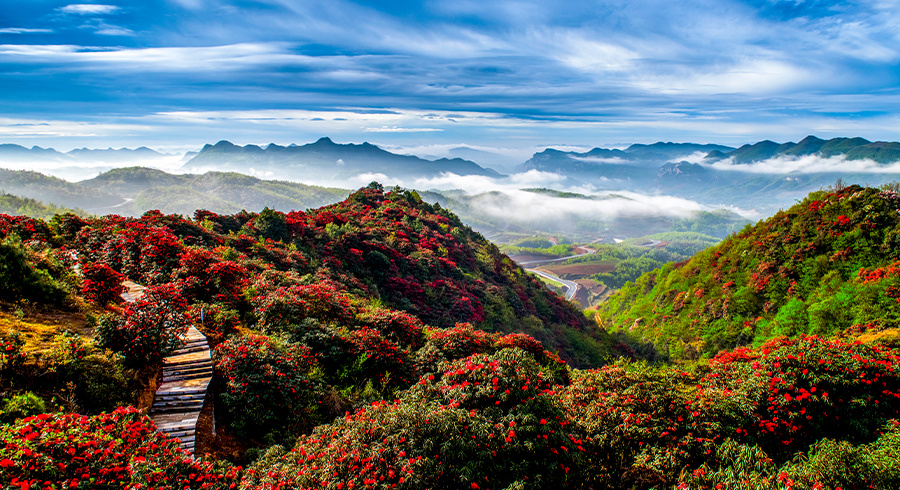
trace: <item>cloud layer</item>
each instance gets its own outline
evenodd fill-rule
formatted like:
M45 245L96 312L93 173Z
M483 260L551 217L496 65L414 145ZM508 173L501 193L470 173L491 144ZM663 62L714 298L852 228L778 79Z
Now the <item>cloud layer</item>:
M812 132L821 136L854 135L890 140L899 121L900 12L888 2L872 0L785 2L722 0L574 1L559 9L537 0L390 2L334 0L156 0L74 4L52 0L18 3L5 9L0 40L0 117L145 126L162 114L296 110L334 112L365 109L423 114L421 124L360 125L347 134L357 141L375 133L380 144L401 146L456 144L509 147L562 144L595 146L668 140L737 144L764 139L796 139ZM187 122L182 126L157 126L148 136L204 144L205 134ZM424 113L486 114L485 125L470 116L459 126L428 126ZM227 138L258 132L257 121L232 119ZM128 144L118 133L96 134L99 144ZM304 141L323 132L296 134L292 141ZM62 145L71 140L60 139L41 143Z

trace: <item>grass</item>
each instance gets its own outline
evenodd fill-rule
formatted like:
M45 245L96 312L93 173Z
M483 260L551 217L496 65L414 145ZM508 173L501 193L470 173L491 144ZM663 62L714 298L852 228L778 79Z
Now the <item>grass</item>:
M85 337L90 337L90 330L87 325L86 316L80 312L31 313L20 315L15 312L0 312L0 335L10 334L17 331L25 341L24 351L30 355L49 352L53 348L55 336L65 331L77 333Z

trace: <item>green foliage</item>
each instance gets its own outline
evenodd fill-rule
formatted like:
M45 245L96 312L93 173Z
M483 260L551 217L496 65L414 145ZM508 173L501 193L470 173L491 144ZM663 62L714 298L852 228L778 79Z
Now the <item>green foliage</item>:
M36 267L24 245L20 241L13 238L6 238L0 244L0 297L3 301L12 302L19 300L26 300L54 307L66 306L70 300L66 287L58 281L45 269Z
M56 376L55 384L65 388L70 409L88 413L98 413L134 403L135 381L127 374L122 357L96 348L91 341L87 341L79 335L68 332L64 332L54 337L53 348L47 357L48 371Z
M83 216L87 214L82 210L74 210L56 206L53 204L46 205L39 201L34 199L21 197L6 193L0 192L0 214L4 214L26 216L39 219L48 220L59 214L71 213Z
M279 241L283 241L290 237L285 216L266 206L259 214L254 221L254 225L259 235L264 238Z
M9 423L19 419L43 413L47 411L45 402L39 397L30 391L0 400L0 423Z

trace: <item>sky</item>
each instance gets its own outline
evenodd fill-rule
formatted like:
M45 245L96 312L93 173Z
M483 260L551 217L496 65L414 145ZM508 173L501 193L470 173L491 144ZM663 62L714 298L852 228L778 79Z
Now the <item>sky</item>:
M0 0L0 142L59 149L147 146L166 151L185 151L224 139L240 144L304 144L328 135L337 142L371 142L391 150L442 157L451 148L463 146L522 161L542 147L590 149L660 141L742 144L761 140L796 141L811 133L821 137L860 136L873 140L900 141L900 10L896 1L572 0L565 2L497 0L364 1L246 0L115 0L78 3L50 0Z

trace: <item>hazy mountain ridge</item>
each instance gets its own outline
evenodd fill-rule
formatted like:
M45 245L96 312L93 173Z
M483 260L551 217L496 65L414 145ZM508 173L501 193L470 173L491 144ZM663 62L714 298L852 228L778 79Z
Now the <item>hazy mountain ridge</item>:
M74 163L86 162L95 163L119 163L173 156L171 154L161 153L143 146L135 149L124 148L90 149L86 148L74 149L67 152L61 152L51 148L43 148L39 146L34 146L30 148L15 144L0 144L0 161L27 162L43 162L48 161Z
M869 159L881 164L895 163L900 161L900 142L872 142L861 137L849 138L842 137L825 140L809 135L797 143L789 142L781 144L768 140L742 146L730 152L712 152L707 155L705 160L714 161L730 158L737 164L745 164L754 163L781 156L799 156L814 155L826 158L841 155L848 160L858 160Z
M481 166L471 161L458 158L430 161L415 156L394 154L369 143L355 144L338 144L325 136L312 144L281 146L269 143L265 148L255 145L238 146L226 141L204 146L199 153L181 168L190 169L211 168L246 172L250 167L256 172L275 172L280 175L309 180L333 181L370 173L386 175L395 178L432 178L446 172L462 175L477 175L500 178L499 172Z

